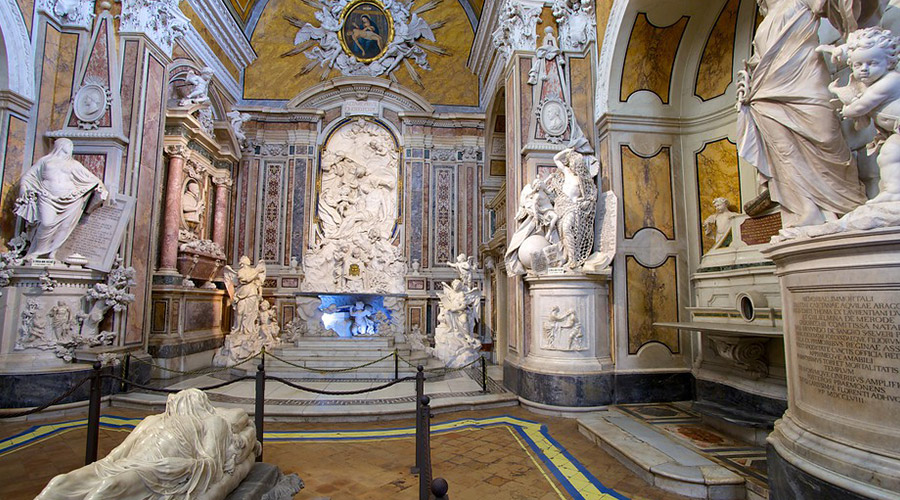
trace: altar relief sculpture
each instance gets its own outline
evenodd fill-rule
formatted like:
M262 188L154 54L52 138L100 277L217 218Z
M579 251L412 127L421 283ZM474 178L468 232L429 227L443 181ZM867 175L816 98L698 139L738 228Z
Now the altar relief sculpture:
M71 140L61 137L55 141L53 150L24 173L20 181L19 196L16 201L15 214L24 219L29 229L28 239L29 246L24 259L31 259L45 255L54 260L57 251L71 235L83 213L88 212L110 197L102 181L72 157L74 146Z
M168 396L164 413L147 417L141 421L119 446L115 447L106 457L74 471L54 477L36 499L43 500L110 498L133 500L152 498L199 498L211 500L221 500L240 484L250 471L260 450L254 425L244 410L239 408L219 409L212 406L206 394L197 389L187 389Z
M455 261L446 263L457 269L460 278L452 280L451 284L443 283L443 291L438 293L439 303L438 325L435 330L435 347L427 350L450 368L456 368L468 365L479 357L482 344L474 335L475 322L480 310L481 292L471 281L470 267L474 265L474 259L461 254Z
M318 200L316 206L316 241L303 262L304 274L303 291L334 292L403 293L407 267L399 247L393 244L393 236L398 217L400 159L396 144L388 131L374 122L359 119L345 124L332 134L322 154L317 190Z
M754 52L738 79L738 147L740 156L756 167L762 184L768 188L771 199L781 205L783 223L786 228L815 225L834 220L865 202L865 193L838 118L829 104L832 97L826 86L830 76L822 55L818 52L820 19L827 16L844 36L857 29L859 20L849 16L854 10L859 13L861 1L847 0L835 1L785 0L776 2L760 2L764 18L757 30L753 43Z

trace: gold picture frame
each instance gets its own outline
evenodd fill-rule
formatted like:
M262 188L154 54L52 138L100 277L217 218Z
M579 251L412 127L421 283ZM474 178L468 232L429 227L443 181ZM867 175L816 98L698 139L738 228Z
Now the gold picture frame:
M394 36L394 24L391 15L379 0L353 0L347 4L340 14L341 27L338 33L339 41L344 52L362 63L367 63L377 60L384 55Z

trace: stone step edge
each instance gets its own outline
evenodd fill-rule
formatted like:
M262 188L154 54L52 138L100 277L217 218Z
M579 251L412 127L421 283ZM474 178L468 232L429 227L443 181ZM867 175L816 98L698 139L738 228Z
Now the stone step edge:
M602 449L611 455L646 482L665 490L694 498L709 498L743 500L746 494L746 482L744 478L723 466L716 464L701 466L687 466L678 464L670 457L643 440L624 430L597 414L577 419L579 432ZM661 432L651 428L652 432L686 450L699 455L695 451L677 443ZM623 415L617 412L599 412L617 416ZM650 456L656 457L657 462L650 460Z

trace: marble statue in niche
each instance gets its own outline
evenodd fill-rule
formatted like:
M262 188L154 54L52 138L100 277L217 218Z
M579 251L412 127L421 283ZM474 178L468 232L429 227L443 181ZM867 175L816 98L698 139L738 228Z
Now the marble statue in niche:
M563 314L558 306L553 306L547 318L542 325L542 348L549 350L576 351L586 350L583 327L577 317L574 308L569 308Z
M447 367L456 368L468 365L479 357L482 344L474 335L475 321L479 314L480 308L481 294L480 290L472 285L466 285L465 280L471 279L466 271L458 267L459 278L453 280L449 285L443 282L443 290L438 293L439 305L438 324L435 330L435 347L427 351L443 362ZM463 261L469 262L465 255L461 255Z
M192 70L189 71L184 81L193 86L185 97L179 101L179 106L186 107L210 103L208 92L210 83L214 73L213 69L209 67L204 67L199 74Z
M303 262L304 278L302 288L306 291L329 292L366 292L399 293L403 292L406 267L400 247L394 244L393 236L398 217L398 191L400 164L399 152L390 133L379 124L362 119L347 122L331 135L321 157L315 217L317 221L317 237Z
M191 179L186 182L182 199L182 203L183 219L190 230L196 231L201 222L202 215L205 209L205 202L202 195L200 185L195 179Z
M710 247L710 251L727 246L729 237L732 235L732 219L740 215L729 210L729 201L725 198L721 197L717 197L712 202L716 212L705 219L702 225L705 235L715 239L714 244Z
M214 364L221 366L241 361L256 354L263 348L272 349L279 343L277 327L277 320L274 326L267 321L274 319L274 311L269 311L270 304L262 298L262 287L266 277L266 266L264 260L253 266L249 257L242 256L239 262L240 266L237 271L226 265L224 269L225 283L234 311L234 324L224 343L215 356Z
M135 500L153 498L193 498L213 500L225 498L247 476L260 450L254 425L244 410L239 408L218 409L212 406L206 394L197 389L187 389L168 396L164 413L147 417L139 423L123 442L102 459L71 472L54 477L38 496L39 500L114 498L122 500Z
M867 147L869 154L876 154L881 178L879 194L870 200L869 204L900 201L900 136L897 132L900 118L900 74L896 70L900 48L897 40L890 31L875 27L854 31L848 35L846 44L837 47L821 46L820 51L831 53L832 61L838 64L849 64L852 74L848 85L841 87L835 81L828 87L842 102L841 114L845 118L852 119L857 130L865 128L871 122L875 122L876 136Z
M55 141L53 150L24 173L20 181L19 196L16 201L15 214L24 219L29 228L29 246L24 259L30 259L46 255L52 259L71 234L84 212L89 212L104 200L110 200L110 195L102 181L72 157L74 146L71 140L61 137Z
M830 105L831 96L827 88L830 75L823 58L816 50L819 44L818 31L821 17L828 17L843 36L855 31L860 21L852 13L871 12L862 8L866 0L768 0L759 4L765 17L757 29L753 42L753 55L739 75L737 86L739 155L757 168L762 186L768 188L771 199L781 205L783 223L786 228L815 225L834 220L865 202L865 192L849 148L842 134L840 124Z

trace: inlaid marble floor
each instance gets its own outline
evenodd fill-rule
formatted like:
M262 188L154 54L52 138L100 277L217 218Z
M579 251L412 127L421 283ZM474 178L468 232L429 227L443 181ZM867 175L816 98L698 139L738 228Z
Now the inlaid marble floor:
M581 436L573 420L535 415L520 408L502 408L490 410L459 412L437 416L433 422L432 457L434 476L447 478L453 499L554 499L561 498L659 500L674 500L684 498L649 486L614 459ZM413 419L389 422L339 423L266 423L265 461L300 475L307 485L296 499L417 499L417 479L408 470L414 461L414 440L405 429L415 426ZM83 461L85 432L75 416L55 421L70 421L71 430L46 425L54 422L0 422L0 477L8 479L0 482L0 498L12 500L33 498L53 475L79 467ZM108 426L101 429L100 456L104 455L125 437L132 419L145 414L118 408L106 408Z

